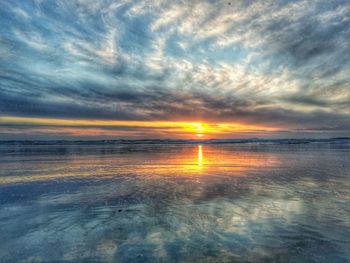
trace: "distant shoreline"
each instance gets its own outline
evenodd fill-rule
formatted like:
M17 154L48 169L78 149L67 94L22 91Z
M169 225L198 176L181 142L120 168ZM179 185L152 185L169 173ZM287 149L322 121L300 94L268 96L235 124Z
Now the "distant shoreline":
M130 144L233 144L256 143L267 143L290 144L297 144L320 143L339 143L343 142L350 143L350 137L334 137L336 138L320 139L314 139L310 138L300 139L261 139L257 138L247 139L219 139L197 140L186 140L164 139L127 139L105 140L0 140L0 144L5 145L107 145Z

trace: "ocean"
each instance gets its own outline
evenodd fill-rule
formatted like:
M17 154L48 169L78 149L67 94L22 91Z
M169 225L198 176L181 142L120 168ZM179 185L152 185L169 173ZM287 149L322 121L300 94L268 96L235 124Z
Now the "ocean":
M160 140L72 141L0 141L0 262L350 262L350 138L337 138L327 140L294 139L276 140L210 140L206 141Z

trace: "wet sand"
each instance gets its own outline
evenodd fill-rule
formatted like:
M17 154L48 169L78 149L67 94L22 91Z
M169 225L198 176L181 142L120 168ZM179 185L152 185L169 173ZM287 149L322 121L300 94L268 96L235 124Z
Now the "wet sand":
M0 262L48 262L52 261L79 262L259 262L350 262L350 141L332 141L328 142L294 143L263 142L210 144L129 143L125 144L63 144L55 145L15 144L0 144Z

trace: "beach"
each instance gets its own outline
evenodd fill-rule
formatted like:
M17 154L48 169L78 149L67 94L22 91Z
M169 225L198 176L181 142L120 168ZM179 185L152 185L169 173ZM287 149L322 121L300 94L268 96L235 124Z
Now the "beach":
M291 141L257 141L185 142L140 141L132 142L1 142L0 147L0 262L44 262L48 261L73 262L302 262L350 262L350 139L318 141L297 140Z

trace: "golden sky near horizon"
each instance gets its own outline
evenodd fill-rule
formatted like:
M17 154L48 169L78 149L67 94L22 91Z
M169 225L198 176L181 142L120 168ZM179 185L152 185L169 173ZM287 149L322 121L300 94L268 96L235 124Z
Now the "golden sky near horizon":
M39 132L71 135L73 137L108 136L138 138L171 138L194 139L205 139L227 137L233 137L237 134L256 132L271 132L278 131L278 128L247 124L237 123L220 123L165 121L136 121L104 120L98 120L43 118L24 117L4 116L0 116L0 124L12 125L24 127L28 126L35 131Z

